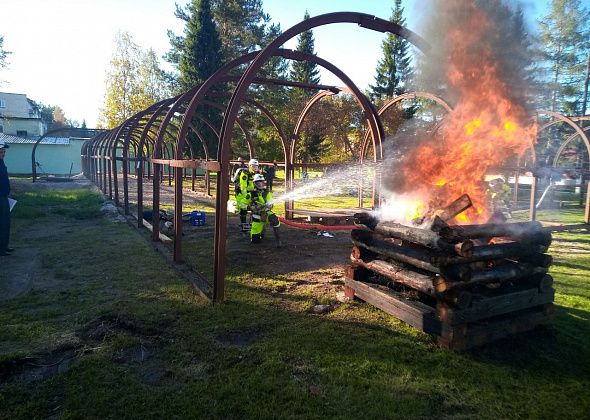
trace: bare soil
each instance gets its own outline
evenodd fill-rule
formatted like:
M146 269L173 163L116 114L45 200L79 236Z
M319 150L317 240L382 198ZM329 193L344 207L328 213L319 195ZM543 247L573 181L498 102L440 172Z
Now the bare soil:
M248 236L241 233L239 227L239 216L229 214L226 254L227 273L249 272L267 276L280 276L283 285L269 289L270 294L299 294L335 297L342 289L344 273L351 247L349 230L331 231L332 237L323 236L321 231L294 228L284 224L279 228L283 248L277 248L272 229L268 227L263 243L252 244ZM0 272L0 301L14 298L32 289L42 289L60 287L60 282L53 277L50 271L43 269L39 257L39 248L18 248L11 257L4 257L0 262L3 268ZM47 238L53 235L64 234L73 229L84 229L87 224L93 224L92 220L62 221L46 225L33 224L24 234L29 239L38 242L40 247L47 243ZM183 224L183 245L187 248L192 241L209 241L211 255L210 262L212 268L213 260L214 215L208 213L206 226L192 226L188 223ZM84 177L78 176L71 182L52 182L40 181L33 183L29 180L13 180L13 184L20 190L46 189L59 190L63 189L96 187ZM185 206L197 209L215 205L212 198L185 189L183 196ZM161 184L161 204L172 205L174 197L173 187ZM148 180L144 186L144 207L151 208L151 184ZM137 203L135 183L130 181L129 199L132 205ZM112 213L108 216L121 221L120 214ZM190 263L191 255L186 255L186 260Z

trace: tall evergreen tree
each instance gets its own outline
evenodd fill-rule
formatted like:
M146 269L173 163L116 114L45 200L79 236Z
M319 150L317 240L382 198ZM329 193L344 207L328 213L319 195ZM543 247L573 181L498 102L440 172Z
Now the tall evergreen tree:
M246 53L260 48L266 45L269 34L275 33L276 27L272 24L269 28L270 17L262 10L262 0L211 0L210 5L211 11L221 44L221 61L225 63ZM164 55L164 59L178 69L180 58L185 48L186 36L178 35L169 30L168 35L171 46L170 50ZM192 3L184 7L176 5L175 16L187 24L193 17ZM178 84L178 74L169 72L168 77L173 86Z
M394 34L388 33L387 37L382 43L383 57L379 62L376 70L375 85L370 85L370 95L372 100L388 98L401 94L407 91L412 73L411 58L409 55L409 45L406 40ZM401 5L401 0L395 0L395 4L389 21L405 27L405 19L403 16L404 9Z
M578 115L582 108L582 102L584 82L585 61L590 51L590 13L581 5L580 0L551 0L549 13L539 22L541 39L545 61L546 78L545 85L550 93L549 104L550 110L572 115Z
M307 61L295 61L292 65L290 76L292 80L312 84L319 84L320 80L319 70L317 64ZM296 50L310 54L315 55L315 42L312 31L310 30L301 33L298 37L298 42ZM304 15L304 20L311 18L307 10ZM312 94L307 93L306 96L311 96Z
M324 149L325 137L315 130L304 130L301 139L299 140L298 155L304 162L318 162L323 149ZM316 63L309 61L294 61L290 73L290 78L295 81L311 84L320 84L320 76L318 67ZM308 30L299 35L296 50L310 54L315 56L315 43L312 30ZM301 110L305 104L316 92L308 89L296 88L292 88L291 101L296 109ZM311 18L307 10L304 15L304 20ZM294 118L298 115L292 114Z
M194 86L202 83L220 67L222 62L221 57L221 45L218 32L211 13L210 0L193 0L188 7L189 17L184 32L184 38L182 51L179 57L179 66L178 64L180 88L184 91L188 90Z
M244 54L261 48L265 46L267 37L268 31L273 29L267 26L270 22L270 16L264 12L262 5L262 0L212 0L214 17L217 24L222 44L223 55L227 61L238 57Z

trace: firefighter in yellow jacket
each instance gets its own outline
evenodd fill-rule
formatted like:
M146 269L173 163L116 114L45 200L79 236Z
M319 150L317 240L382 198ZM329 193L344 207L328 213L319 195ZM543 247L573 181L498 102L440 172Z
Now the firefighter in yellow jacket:
M259 243L264 238L264 228L266 224L271 224L277 244L277 248L282 246L278 229L280 225L279 219L272 211L272 193L265 188L265 177L261 174L254 174L253 181L255 187L254 191L248 193L248 198L250 202L250 208L252 212L251 243Z
M512 191L510 187L506 182L505 177L499 177L490 181L488 190L486 191L490 205L490 209L493 213L499 211L506 214L510 219L512 217L511 208L511 201Z
M241 228L241 232L247 232L249 229L246 219L248 208L250 201L248 194L256 190L255 189L253 178L259 172L259 162L255 159L249 159L248 168L239 168L234 175L234 181L236 185L236 202L239 209Z

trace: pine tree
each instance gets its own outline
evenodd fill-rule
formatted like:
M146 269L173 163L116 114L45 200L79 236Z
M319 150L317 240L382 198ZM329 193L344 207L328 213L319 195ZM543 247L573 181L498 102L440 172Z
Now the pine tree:
M379 62L376 70L375 85L370 85L371 92L370 96L373 101L380 99L390 98L396 95L400 95L408 90L410 79L412 75L411 58L409 55L409 45L406 40L394 34L388 33L387 37L382 43L383 57ZM401 0L395 0L395 5L392 11L390 21L401 26L405 26L405 19L403 16L404 9L401 5Z
M549 106L550 110L564 113L570 115L576 115L580 113L582 106L585 64L585 60L590 50L590 13L582 7L579 0L552 0L550 4L550 11L540 22L540 33L546 65L545 69L547 74L545 84L550 93Z
M221 44L221 62L226 63L246 53L262 48L267 44L270 34L275 33L277 26L273 25L267 26L271 18L262 10L262 0L211 0L210 7ZM180 59L185 48L186 36L178 35L169 30L168 35L171 46L170 50L164 55L164 59L171 64L178 70ZM184 21L186 26L193 17L192 4L189 4L186 8L176 5L175 16ZM166 74L170 84L175 91L180 91L179 84L179 77L177 72L171 72Z
M318 162L320 158L321 153L324 148L325 137L321 135L316 131L310 132L305 129L298 143L298 154L303 162ZM290 74L290 78L295 81L311 84L320 84L320 78L318 66L314 62L306 61L295 61L292 65ZM315 56L315 50L313 32L310 30L301 33L298 37L298 42L296 50L310 54ZM309 89L293 88L291 95L291 100L295 108L301 110L305 104L315 93ZM304 15L304 20L311 18L307 10Z
M180 88L184 91L188 90L194 86L202 83L220 67L222 62L221 57L221 44L219 40L219 36L211 13L210 0L193 0L188 8L190 16L185 28L183 46L178 63Z
M319 84L320 80L319 70L316 63L305 61L297 61L293 63L290 76L292 80L312 84ZM310 54L315 55L315 50L313 32L309 30L302 33L298 36L298 42L296 50ZM304 21L310 18L310 14L306 11L304 15ZM309 97L313 95L308 93L305 96Z
M218 26L222 47L223 56L227 62L244 54L264 47L268 38L268 32L273 30L267 27L270 21L270 16L263 11L262 0L212 0L212 7L215 20Z

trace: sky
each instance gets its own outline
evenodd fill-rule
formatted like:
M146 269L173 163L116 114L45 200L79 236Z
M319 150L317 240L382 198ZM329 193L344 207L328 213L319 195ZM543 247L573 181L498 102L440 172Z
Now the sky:
M115 48L115 38L118 31L128 31L138 45L145 49L152 48L160 58L169 48L167 29L182 35L183 22L174 16L175 4L185 5L189 0L0 0L0 35L4 37L4 49L10 51L8 68L0 69L0 92L23 93L29 98L47 105L58 105L63 109L67 118L81 123L84 119L88 127L95 127L104 98L105 86L105 75ZM327 60L345 72L361 90L373 83L376 64L382 55L381 44L386 35L350 24L340 23L314 29L315 49L318 56ZM306 9L312 17L326 13L345 11L368 13L384 19L389 19L394 1L390 0L263 0L263 8L284 31L302 20ZM431 0L403 0L408 28L419 33L421 19ZM538 15L544 11L546 0L524 1L525 15L529 17ZM329 74L322 73L322 83L343 85ZM296 48L296 38L286 43L285 48Z

